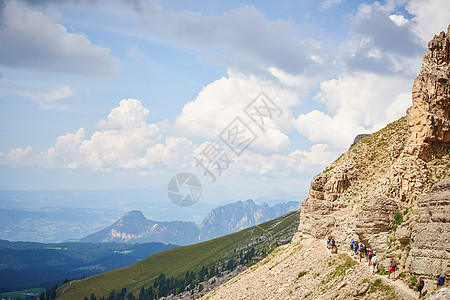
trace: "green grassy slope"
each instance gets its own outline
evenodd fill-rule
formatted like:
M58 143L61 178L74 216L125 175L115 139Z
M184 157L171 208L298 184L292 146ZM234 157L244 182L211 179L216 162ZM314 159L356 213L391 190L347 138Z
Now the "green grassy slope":
M163 273L168 277L184 277L186 271L199 271L201 267L214 265L219 260L223 261L238 257L239 253L253 248L268 253L274 249L279 242L290 238L297 231L299 219L299 213L295 211L278 218L250 228L245 229L239 232L197 244L170 249L150 256L130 266L114 270L85 279L71 282L58 289L58 299L82 299L86 296L89 298L93 292L97 297L108 296L111 290L119 290L125 287L136 295L142 286L148 287L159 274Z

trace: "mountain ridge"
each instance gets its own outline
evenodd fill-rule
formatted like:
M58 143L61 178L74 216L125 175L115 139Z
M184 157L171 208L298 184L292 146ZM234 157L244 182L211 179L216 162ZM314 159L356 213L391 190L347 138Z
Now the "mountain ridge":
M186 245L215 238L241 230L276 218L287 213L298 209L300 204L299 202L292 201L271 206L266 203L259 205L255 203L251 198L245 201L239 201L221 206L211 210L199 226L192 222L178 221L160 222L147 219L140 210L134 210L127 213L110 226L82 238L79 242L109 242L128 243L159 242Z

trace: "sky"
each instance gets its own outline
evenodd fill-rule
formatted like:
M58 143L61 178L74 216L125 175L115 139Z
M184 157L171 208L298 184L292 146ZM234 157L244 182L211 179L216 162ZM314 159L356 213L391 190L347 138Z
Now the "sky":
M450 24L450 8L446 0L374 1L329 0L234 1L136 0L130 1L82 0L78 1L34 0L20 1L0 0L0 190L41 190L166 189L171 179L178 173L192 173L202 184L201 201L212 203L251 198L306 198L312 178L348 149L357 134L374 132L403 116L411 103L411 86L420 69L422 56L430 39Z

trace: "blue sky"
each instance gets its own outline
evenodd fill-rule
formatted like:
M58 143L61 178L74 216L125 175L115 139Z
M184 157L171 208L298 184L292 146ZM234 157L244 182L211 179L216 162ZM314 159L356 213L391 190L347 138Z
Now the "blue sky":
M311 179L348 148L356 134L373 132L404 115L411 102L411 85L420 68L421 58L430 39L446 28L450 20L450 12L446 1L388 1L384 2L332 0L321 1L87 1L16 1L2 0L0 6L0 188L21 190L143 188L164 189L175 174L187 171L198 176L203 186L202 201L213 202L262 197L306 197ZM243 121L257 137L238 157L218 136L237 116ZM262 92L280 109L281 115L267 116L263 127L252 121L244 111ZM219 173L213 162L208 169L216 176L215 183L197 161L211 145L227 156L229 164Z

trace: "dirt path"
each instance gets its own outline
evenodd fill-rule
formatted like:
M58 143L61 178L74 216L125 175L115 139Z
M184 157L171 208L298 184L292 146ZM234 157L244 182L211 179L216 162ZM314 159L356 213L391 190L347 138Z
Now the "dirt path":
M384 283L394 287L403 299L414 299L418 298L418 293L417 293L412 290L399 278L398 277L398 273L396 279L390 279L385 275L373 274L373 267L368 265L367 260L365 257L360 263L358 258L357 260L352 253L348 254L356 261L360 264L364 266L364 270L367 272L365 273L374 277L374 278L381 279Z

